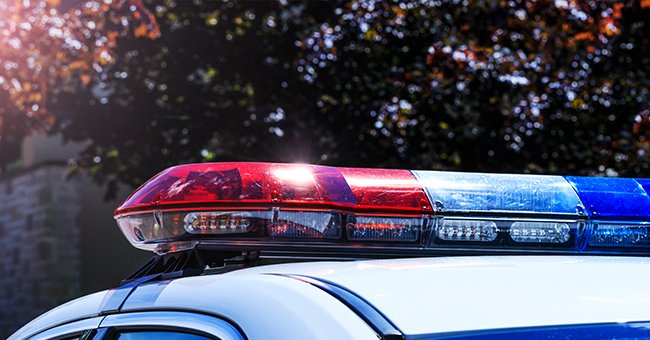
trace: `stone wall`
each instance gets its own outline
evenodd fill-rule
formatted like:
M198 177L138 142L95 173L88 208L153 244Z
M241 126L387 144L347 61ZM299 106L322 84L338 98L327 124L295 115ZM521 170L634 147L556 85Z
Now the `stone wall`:
M79 214L82 206L80 199L81 185L82 181L78 178L65 179L66 167L62 164L44 164L36 167L0 177L0 247L4 256L0 256L0 336L4 338L21 325L43 312L61 303L79 295L81 290L81 258Z

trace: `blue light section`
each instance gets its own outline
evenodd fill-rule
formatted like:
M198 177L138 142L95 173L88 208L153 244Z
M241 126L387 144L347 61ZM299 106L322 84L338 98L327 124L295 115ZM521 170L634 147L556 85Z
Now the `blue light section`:
M650 192L650 178L638 178L634 180L639 183L645 191L646 193Z
M650 198L639 183L633 179L625 178L581 177L567 176L566 179L574 186L588 213L594 219L601 219L646 220L650 218Z
M637 223L633 224L629 223L612 223L600 222L594 226L594 228L588 242L589 246L600 247L650 247L650 224L646 223Z
M443 203L446 212L476 213L485 212L510 213L563 214L578 215L578 208L582 203L571 185L562 176L496 174L426 171L412 171L415 176L424 188L431 202L439 201Z

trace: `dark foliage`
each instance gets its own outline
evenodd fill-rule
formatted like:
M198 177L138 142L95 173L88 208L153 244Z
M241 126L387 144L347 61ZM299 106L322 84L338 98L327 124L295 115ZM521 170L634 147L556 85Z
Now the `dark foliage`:
M136 186L163 168L179 163L209 161L272 161L403 168L625 176L648 176L650 69L649 48L650 14L647 1L611 2L589 1L422 1L361 0L330 2L212 2L208 1L144 2L155 18L118 37L111 52L115 62L107 63L88 79L85 72L65 79L66 88L50 92L46 106L55 119L49 131L62 132L67 139L93 142L72 165L73 170L89 170L98 181L108 183L110 190L120 181Z

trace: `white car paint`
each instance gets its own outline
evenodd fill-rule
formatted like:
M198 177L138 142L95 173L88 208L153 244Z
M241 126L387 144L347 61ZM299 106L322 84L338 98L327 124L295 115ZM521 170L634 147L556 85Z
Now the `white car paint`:
M481 257L451 257L341 262L312 262L264 266L239 270L224 274L199 276L146 284L136 288L124 305L123 312L178 309L199 311L219 315L238 324L250 339L377 339L376 335L356 314L330 295L307 283L287 277L268 274L290 274L303 275L333 282L359 295L379 310L404 333L409 335L520 327L640 321L650 321L650 259L636 257L564 256L485 256ZM13 338L17 339L65 322L93 316L87 310L100 307L102 292L55 309L19 330Z
M246 271L301 274L332 281L359 294L387 316L404 334L415 334L519 327L638 321L649 321L650 315L650 259L634 257L566 256L486 256L482 257L448 257L417 259L383 260L340 263L305 263L253 268Z

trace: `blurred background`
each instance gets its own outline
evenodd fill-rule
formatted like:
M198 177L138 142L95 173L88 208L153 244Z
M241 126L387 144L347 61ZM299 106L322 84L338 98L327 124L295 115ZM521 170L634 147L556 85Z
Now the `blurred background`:
M303 162L329 165L498 172L647 177L650 164L650 0L606 1L424 0L248 1L164 0L0 0L0 319L0 337L4 337L45 310L82 294L115 286L150 255L130 247L112 220L112 210L136 187L167 166L188 162L241 161Z

